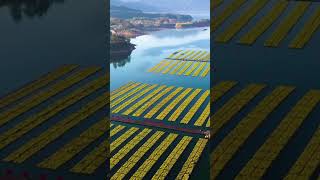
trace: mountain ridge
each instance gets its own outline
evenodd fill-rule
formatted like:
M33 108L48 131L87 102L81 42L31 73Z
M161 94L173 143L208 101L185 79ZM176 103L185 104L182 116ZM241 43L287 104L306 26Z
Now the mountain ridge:
M186 12L188 11L192 12L197 11L210 12L210 1L208 0L173 0L175 1L169 0L111 0L111 5L116 5L118 6L122 5L130 8L137 9L147 12L171 12L182 11Z

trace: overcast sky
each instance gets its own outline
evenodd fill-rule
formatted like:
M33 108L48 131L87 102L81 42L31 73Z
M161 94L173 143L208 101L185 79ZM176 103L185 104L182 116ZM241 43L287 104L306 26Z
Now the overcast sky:
M120 2L118 1L125 2L126 2L132 5L132 3L139 3L137 5L140 3L143 3L145 5L161 8L169 9L173 10L184 11L191 11L195 10L195 11L199 10L204 11L210 11L210 0L110 0L114 2Z

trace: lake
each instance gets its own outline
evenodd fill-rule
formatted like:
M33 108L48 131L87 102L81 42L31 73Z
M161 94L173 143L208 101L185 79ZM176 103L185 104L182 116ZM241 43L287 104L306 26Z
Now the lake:
M136 48L129 57L110 64L111 82L111 91L129 82L130 81L179 87L185 87L200 88L206 90L210 89L210 75L203 77L182 76L158 73L151 73L146 71L158 63L162 60L167 57L172 53L180 49L190 49L210 51L210 30L209 26L204 28L178 29L171 29L158 31L131 39L131 43L135 44ZM209 179L209 153L207 147L202 154L198 164L193 171L191 179ZM180 160L175 165L169 173L169 178L178 174L184 162ZM184 154L184 158L186 158L192 150L194 146L189 146ZM162 158L155 164L156 168L160 167L164 159ZM202 112L204 107L201 107L195 116L199 116L199 113ZM182 127L182 124L170 122L164 122L168 124L172 123ZM196 128L191 123L184 126ZM142 119L129 116L131 118L138 121ZM148 177L154 173L155 169L149 173L147 177ZM170 133L173 131L166 129L163 131ZM112 137L113 141L118 137ZM179 132L178 134L183 135L184 133ZM112 122L115 124L120 124L117 122ZM159 101L165 98L163 96ZM200 137L199 135L195 135L195 137ZM113 169L111 174L115 173ZM152 128L158 130L160 128ZM209 102L206 100L205 104ZM153 150L155 147L152 147L152 152Z
M131 56L126 59L121 60L117 63L110 63L111 85L111 91L125 84L130 81L134 81L146 83L160 84L199 88L209 89L210 85L209 83L210 77L206 76L205 78L188 76L166 75L159 73L151 73L146 71L158 63L162 60L177 50L182 49L199 49L210 51L210 28L193 28L191 29L186 29L180 30L172 29L159 31L146 35L141 36L131 39L131 43L136 44L136 49L132 52Z
M84 68L90 66L99 66L103 68L102 74L105 74L107 67L107 50L105 36L106 13L104 1L98 0L91 1L81 0L76 1L66 0L44 0L38 1L20 0L18 1L0 1L0 20L1 24L0 33L0 58L1 62L0 69L0 81L1 85L0 92L0 97L9 92L19 88L25 84L36 79L40 76L65 64L77 64ZM51 143L49 148L44 148L29 161L27 163L19 164L1 162L0 167L2 174L6 168L10 168L17 174L27 171L33 175L36 180L41 174L45 174L52 178L58 176L62 176L66 179L91 179L92 176L86 176L74 174L68 171L70 164L61 168L56 171L36 168L34 164L39 162L59 148L66 142L73 138L89 126L95 120L105 116L106 113L104 109L88 120L84 122L83 126L73 129L54 143ZM93 96L98 95L93 93L94 95L87 98L51 119L47 122L34 129L1 151L1 159L14 149L37 135L41 132L47 130L49 126L64 118L69 113L77 109L87 103ZM30 111L33 113L44 107L49 106L49 104L70 92L70 89L39 105L40 106ZM95 175L99 180L105 178L106 170L106 166L102 166L97 171ZM79 157L85 155L84 152L80 152L75 159L68 162L72 164L80 160ZM7 126L0 128L2 134L2 129L7 129L17 123L17 120ZM20 120L31 114L29 112L16 119ZM91 144L96 147L98 142ZM78 87L73 87L72 90Z
M0 57L1 61L0 72L0 81L1 85L0 92L0 96L17 88L62 65L71 63L86 66L96 65L106 67L105 61L107 56L107 51L105 43L105 27L106 13L103 9L105 6L103 1L96 0L92 1L80 0L76 2L68 0L42 0L41 2L35 1L19 1L19 3L7 1L0 3L0 20L1 24L0 33Z

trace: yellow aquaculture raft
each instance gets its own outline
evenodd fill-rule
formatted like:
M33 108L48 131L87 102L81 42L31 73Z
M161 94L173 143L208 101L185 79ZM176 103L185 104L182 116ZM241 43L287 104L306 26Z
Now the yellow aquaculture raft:
M180 50L178 51L173 53L169 56L161 61L157 64L148 70L148 72L157 73L176 75L192 76L194 77L198 76L201 77L205 77L209 74L210 70L210 52L202 50Z

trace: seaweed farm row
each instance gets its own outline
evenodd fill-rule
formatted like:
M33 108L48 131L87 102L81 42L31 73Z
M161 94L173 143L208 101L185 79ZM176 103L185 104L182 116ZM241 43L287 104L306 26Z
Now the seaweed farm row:
M206 150L207 139L178 134L170 132L166 132L150 128L122 125L124 124L112 124L110 134L111 138L110 153L111 153L110 166L111 170L110 175L110 179L164 179L167 177L171 177L177 179L189 179L197 163L201 157L202 152Z
M180 124L187 124L201 127L202 126L210 127L209 114L210 116L210 91L208 90L179 87L170 86L154 84L147 84L136 82L130 82L112 92L110 97L111 102L110 106L112 114L116 114L133 117L137 117L140 119L138 120L147 119L170 122L176 122ZM215 97L216 100L222 96L235 85L235 82L222 82L216 85L213 89L217 93Z
M49 73L11 93L1 98L0 117L0 138L1 164L14 163L26 170L35 169L52 169L58 174L63 174L70 178L74 178L72 174L90 174L100 172L100 174L105 172L104 165L106 158L105 149L109 144L108 135L109 127L105 109L109 103L108 98L110 93L106 90L109 83L104 70L99 67L80 67L76 65L65 65Z
M206 51L194 50L178 50L170 55L166 58L161 61L153 67L148 70L148 72L175 75L179 75L190 76L197 77L195 76L205 77L209 75L210 69L210 53Z
M214 111L210 118L212 131L211 139L212 143L211 152L211 179L241 179L245 180L266 179L284 179L288 180L305 179L317 179L320 175L320 123L319 118L320 108L319 104L320 100L320 90L311 89L306 91L290 86L282 86L270 87L264 84L251 84L244 86L235 85L228 93L227 98L217 104L213 103Z
M203 50L178 50L174 52L164 59L178 60L187 61L210 61L210 52Z
M210 74L210 63L208 62L195 62L191 61L171 60L162 60L162 61L153 67L148 70L148 72L158 73L174 75L180 75L198 77L196 76L205 77Z
M280 46L282 42L289 38L293 37L290 41L288 47L297 49L305 47L307 43L311 40L314 34L317 33L320 25L320 2L300 1L292 1L282 0L278 1L262 0L225 0L222 2L217 2L211 6L211 11L214 12L212 24L212 30L214 33L215 41L221 43L227 43L233 39L238 39L236 40L239 44L248 45L252 45L263 36L265 36L264 42L264 46L271 47L276 47Z

